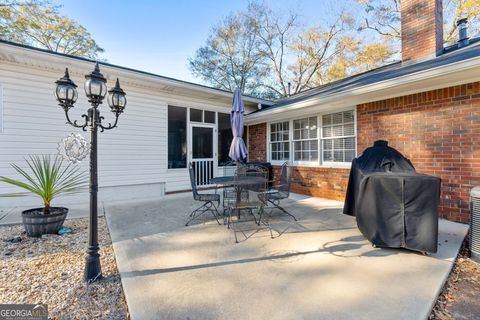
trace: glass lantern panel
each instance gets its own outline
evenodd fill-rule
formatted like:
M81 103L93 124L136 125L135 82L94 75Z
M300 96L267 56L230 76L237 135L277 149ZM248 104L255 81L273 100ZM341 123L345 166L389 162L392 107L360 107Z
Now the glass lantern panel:
M87 79L85 83L85 91L88 97L89 96L99 96L101 92L101 82L95 79Z
M91 84L91 79L87 79L84 84L85 95L90 96L91 92L90 86Z
M76 102L76 101L78 97L78 93L76 89L75 88L71 88L73 89L73 94L72 103Z
M58 99L63 100L65 100L67 96L67 93L66 86L62 85L59 85L57 89L57 95Z
M74 102L75 95L75 91L74 88L70 87L68 87L67 90L67 97L68 101Z
M103 99L106 96L107 92L107 88L106 83L105 83L101 81L99 81L100 83L100 95Z
M122 109L123 108L126 106L126 97L123 95L121 95L119 101L119 105Z

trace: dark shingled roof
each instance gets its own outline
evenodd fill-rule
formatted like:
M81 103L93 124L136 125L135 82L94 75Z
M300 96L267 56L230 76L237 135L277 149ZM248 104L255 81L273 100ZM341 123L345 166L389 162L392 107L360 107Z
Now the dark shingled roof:
M444 49L442 54L432 59L422 61L415 63L402 64L400 61L337 81L311 89L302 92L283 99L276 100L273 105L265 107L252 113L257 113L283 107L288 105L306 100L315 96L326 94L338 93L343 91L357 88L383 81L435 68L445 66L468 59L480 56L480 38L471 39L469 46L457 49L456 45Z

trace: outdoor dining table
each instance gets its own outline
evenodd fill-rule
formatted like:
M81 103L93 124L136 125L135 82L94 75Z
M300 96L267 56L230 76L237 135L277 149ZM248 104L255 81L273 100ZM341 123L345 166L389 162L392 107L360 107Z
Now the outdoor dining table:
M264 184L267 182L267 178L253 176L221 176L210 179L210 183L213 184L225 186L231 186L238 185L242 186L255 185ZM236 195L237 197L237 202L241 201L240 200L240 194L237 189Z
M217 177L210 179L210 183L213 184L221 185L226 186L241 185L243 186L248 185L252 185L266 183L267 179L262 177L248 176L241 176L237 177L233 176L220 176L222 177Z

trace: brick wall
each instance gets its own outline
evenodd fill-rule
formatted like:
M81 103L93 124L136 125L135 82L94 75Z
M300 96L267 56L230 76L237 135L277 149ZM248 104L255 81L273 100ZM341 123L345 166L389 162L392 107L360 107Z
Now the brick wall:
M428 57L435 56L436 52L443 48L443 21L442 0L401 0L401 22L402 44L402 60L404 61L420 59Z
M248 144L247 142L249 153L248 157L249 161L266 161L267 157L266 153L267 133L267 128L266 123L250 126L248 128Z
M363 104L357 107L357 148L359 152L372 145L375 140L382 139L389 141L389 145L395 148L409 158L419 172L440 177L442 181L440 216L450 220L465 223L469 223L469 193L471 188L480 184L480 82L426 92L380 101ZM339 200L344 200L349 170L344 169L317 167L294 167L292 192ZM250 127L249 145L251 159L266 160L266 124Z
M298 166L293 168L292 177L292 192L331 199L343 201L345 197L346 188L348 181L349 169L338 168L312 167ZM268 157L266 153L267 133L267 125L264 123L248 127L248 137L249 161L266 161ZM274 176L279 172L280 166L273 166Z
M293 168L292 175L292 180L291 191L295 193L303 194L318 197L343 201L345 200L346 189L350 170L342 168L310 167L303 167L297 166ZM274 177L278 175L281 168L280 166L273 166Z
M360 151L371 145L378 139L384 139L389 141L389 145L397 149L412 161L417 171L440 177L442 181L441 206L440 211L442 217L464 223L469 223L469 192L472 187L480 184L480 82L469 84L437 90L381 101L359 105L357 109L358 149Z

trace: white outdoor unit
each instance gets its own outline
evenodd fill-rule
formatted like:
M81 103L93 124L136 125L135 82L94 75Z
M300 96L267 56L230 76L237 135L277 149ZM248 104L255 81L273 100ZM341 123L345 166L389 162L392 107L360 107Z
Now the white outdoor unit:
M470 231L470 244L471 258L475 261L480 263L480 185L472 189L470 194L471 198L470 209L471 207Z

